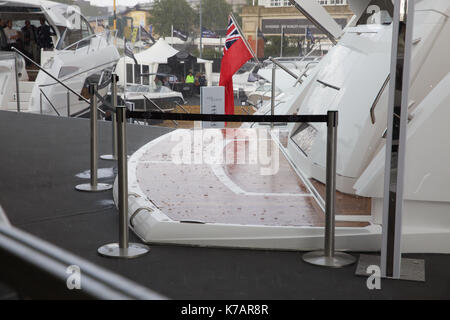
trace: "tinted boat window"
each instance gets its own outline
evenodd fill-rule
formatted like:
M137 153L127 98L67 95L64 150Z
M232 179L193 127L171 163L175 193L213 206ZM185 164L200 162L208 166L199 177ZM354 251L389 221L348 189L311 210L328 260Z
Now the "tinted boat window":
M89 45L91 39L87 39L84 41L80 41L86 38L93 34L93 32L88 22L81 16L79 28L75 29L70 29L66 28L62 37L58 45L58 49L62 50L63 49L67 48L72 45L74 45L68 49L72 50L76 50L76 48L80 48ZM74 44L78 42L75 46Z

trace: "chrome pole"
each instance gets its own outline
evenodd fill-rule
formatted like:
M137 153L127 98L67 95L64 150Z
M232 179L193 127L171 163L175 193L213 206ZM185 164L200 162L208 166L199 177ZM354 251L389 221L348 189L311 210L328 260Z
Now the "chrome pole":
M104 160L115 161L117 161L118 157L117 156L117 117L116 112L118 104L117 95L118 97L118 91L117 84L119 80L119 78L117 74L112 74L111 83L111 99L112 109L113 109L111 118L112 122L112 154L110 155L102 155L100 158Z
M117 123L118 133L117 137L118 153L118 192L119 224L119 243L108 244L98 249L98 253L103 256L119 258L133 258L141 256L149 252L149 247L142 244L133 243L129 243L128 224L128 172L127 153L126 126L127 122L126 111L127 110L125 106L117 107Z
M15 71L16 92L16 98L17 108L17 112L19 113L21 112L20 99L20 93L19 80L19 76L18 63L17 54L15 53L14 55Z
M118 182L119 190L118 188L119 210L119 220L120 227L119 234L119 239L120 249L128 248L128 224L127 220L128 212L128 174L127 159L126 126L126 107L120 107L117 109L117 117L118 133L117 137L118 155Z
M325 226L324 249L323 251L310 252L303 255L303 260L308 263L319 266L339 268L353 264L357 260L352 256L342 252L335 252L335 225L336 191L336 174L337 152L337 140L338 118L338 111L328 111L327 134L327 149L326 172L326 187Z
M67 91L67 117L70 117L71 116L70 105L70 93L71 92ZM91 102L92 104L92 101Z
M91 96L90 113L90 129L91 133L90 142L90 184L83 184L76 186L76 190L84 192L97 192L106 191L112 189L112 185L108 184L98 183L98 159L97 161L98 153L98 101L95 93L97 92L98 88L98 84L90 84L89 91Z
M40 90L40 113L42 116L43 112L43 104L42 93Z
M327 135L327 139L326 184L326 196L325 213L326 217L325 226L325 243L324 245L326 257L333 258L335 249L335 222L336 192L336 177L337 145L337 112L328 112Z
M273 63L272 70L272 75L271 94L271 115L274 116L275 110L275 101L276 83L276 67L277 67L275 63ZM275 128L274 127L274 123L272 121L271 123L271 129Z

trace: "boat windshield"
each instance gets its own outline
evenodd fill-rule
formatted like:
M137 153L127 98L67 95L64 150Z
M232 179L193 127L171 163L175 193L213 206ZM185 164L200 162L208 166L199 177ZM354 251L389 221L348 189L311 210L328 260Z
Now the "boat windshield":
M85 18L81 16L77 28L70 29L65 27L61 37L61 38L57 45L57 50L75 50L78 48L84 47L90 43L91 38L94 34L92 29L88 22Z
M128 85L127 88L127 92L132 93L168 93L173 91L164 86L156 86L136 85Z

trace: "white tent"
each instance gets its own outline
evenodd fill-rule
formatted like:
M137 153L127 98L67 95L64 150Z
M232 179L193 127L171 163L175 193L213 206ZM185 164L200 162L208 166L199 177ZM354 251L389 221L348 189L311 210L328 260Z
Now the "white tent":
M161 38L151 47L135 55L137 62L141 65L150 67L148 73L156 73L160 64L167 64L169 58L175 56L179 51L168 44L165 40ZM116 72L119 76L119 85L123 85L125 79L127 79L126 74L126 64L135 64L132 58L126 57L122 57L117 64ZM205 65L205 75L209 86L211 85L212 75L212 66L213 62L211 61L198 58L197 63ZM154 77L150 77L150 81L153 81ZM133 80L134 78L134 69L133 71Z

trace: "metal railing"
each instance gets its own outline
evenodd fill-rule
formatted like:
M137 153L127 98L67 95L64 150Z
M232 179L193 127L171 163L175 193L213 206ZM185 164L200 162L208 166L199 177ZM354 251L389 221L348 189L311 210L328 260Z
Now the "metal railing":
M389 84L391 75L389 74L386 79L378 93L371 107L370 112L371 120L372 124L376 124L375 109L379 102L388 84Z
M144 99L154 105L160 112L165 113L166 111L159 107L153 100L149 98L145 95L143 95ZM171 121L175 124L176 127L178 127L179 123L174 120Z
M314 64L320 63L317 61L311 61L313 62L309 62L305 67L303 71L300 75L296 81L293 86L294 88L298 83L302 84L303 82L302 78L305 76L310 69L310 67L313 63Z
M47 96L40 87L40 114L43 114L43 105L42 96L45 97L45 98L49 104L58 116L62 116L61 115L53 104Z
M123 115L118 118L120 130L125 130L124 125L127 118L158 120L197 121L220 122L263 122L272 124L277 122L296 123L327 123L327 141L326 174L326 201L325 212L326 218L324 244L324 250L305 254L303 258L307 263L329 267L340 267L354 263L356 258L345 253L335 251L335 224L336 202L336 179L337 145L338 111L328 111L327 115L228 115L206 114L190 114L134 111L127 111L124 107L120 111ZM126 194L128 189L127 179L119 179L119 199L128 199ZM126 217L128 213L127 201L120 211L121 217ZM127 166L119 166L119 176L122 172L127 172ZM118 159L122 158L122 164L126 163L125 153L121 152ZM125 132L120 134L124 140ZM125 225L121 223L121 228L125 228ZM121 143L126 143L126 141L121 141Z
M58 79L33 60L24 54L16 48L12 47L15 52L30 62L40 70L66 89L67 89L67 110L70 115L70 93L74 94L77 97L82 101L89 105L90 101L81 95L64 83ZM59 116L60 114L56 110L56 109L42 90L42 88L39 88L42 95L43 93L47 100ZM20 93L18 83L16 86L16 91L18 98ZM40 99L40 104L41 102L40 108L42 114L42 99ZM20 110L20 103L18 99L18 110ZM16 78L18 78L18 72L16 67ZM102 110L98 110L103 114L106 114ZM16 61L16 65L17 67L17 59Z
M5 225L10 226L10 224L9 220L6 215L1 206L0 207L0 224L3 223Z
M112 98L116 116L113 120L117 131L114 137L117 147L118 179L119 235L119 242L105 245L98 249L98 253L103 256L118 258L129 258L142 256L151 250L144 244L130 243L128 231L129 226L128 211L128 171L127 140L126 131L127 119L215 122L250 122L269 123L273 126L275 122L290 123L327 123L326 182L326 189L324 250L305 254L303 260L309 263L329 267L340 267L354 263L356 258L345 253L335 251L335 225L336 203L336 182L338 111L330 111L325 115L274 115L272 111L271 116L263 115L235 115L172 113L144 111L128 111L125 106L117 106L117 75L112 74ZM92 133L91 142L91 159L97 158L96 148L92 146L96 141L96 125L97 119L94 111L91 120L91 129ZM95 165L95 161L91 161L91 180L97 169ZM92 110L96 110L95 94L93 94ZM92 182L89 187L92 188ZM155 104L160 111L161 109Z
M2 269L0 273L0 281L16 291L25 298L38 299L112 299L116 300L131 299L159 300L167 298L103 268L97 266L87 261L49 243L16 228L0 223L0 259L2 263ZM74 271L79 273L80 288L69 286L69 278Z

